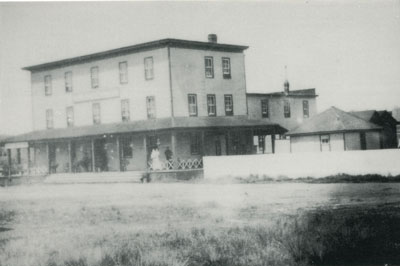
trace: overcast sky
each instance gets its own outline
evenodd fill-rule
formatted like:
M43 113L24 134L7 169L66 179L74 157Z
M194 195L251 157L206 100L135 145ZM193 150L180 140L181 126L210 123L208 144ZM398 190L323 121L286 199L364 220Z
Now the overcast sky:
M251 46L245 53L247 88L249 92L270 92L283 90L284 66L288 65L288 76L292 89L315 88L319 96L317 103L319 112L333 105L345 110L382 109L390 110L400 104L400 1L365 1L295 1L235 2L134 2L36 3L0 3L0 42L1 134L13 134L31 130L30 81L29 72L21 70L22 67L164 38L173 38L206 41L208 33L217 33L219 43L237 44Z

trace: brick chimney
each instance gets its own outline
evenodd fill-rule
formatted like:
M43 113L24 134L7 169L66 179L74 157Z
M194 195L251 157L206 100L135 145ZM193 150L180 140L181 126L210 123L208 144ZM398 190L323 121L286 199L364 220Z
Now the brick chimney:
M217 35L215 34L208 34L208 42L211 43L217 43Z

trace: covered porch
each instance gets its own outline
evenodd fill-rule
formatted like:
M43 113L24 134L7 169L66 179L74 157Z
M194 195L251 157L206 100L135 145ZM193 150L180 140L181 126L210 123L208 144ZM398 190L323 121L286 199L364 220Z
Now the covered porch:
M144 171L148 172L169 171L185 171L203 168L202 156L237 155L242 154L273 153L275 135L283 134L285 130L277 125L264 123L266 121L252 120L242 117L206 117L186 118L182 117L103 125L77 128L57 129L29 133L6 140L5 147L7 149L11 175L43 175L57 173L112 172L125 171Z

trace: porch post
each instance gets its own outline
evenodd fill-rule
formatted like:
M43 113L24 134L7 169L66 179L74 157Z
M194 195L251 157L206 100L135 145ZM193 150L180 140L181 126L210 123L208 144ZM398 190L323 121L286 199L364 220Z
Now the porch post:
M27 172L28 170L28 176L30 176L31 160L30 150L30 146L28 142L27 152L28 162L28 167Z
M174 162L176 162L176 157L177 159L176 152L176 135L174 130L172 130L171 133L171 146L172 156L173 154L172 159L172 163L173 169L175 169L175 165Z
M49 153L50 147L49 149L49 144L47 141L46 146L46 151L48 162L48 173L51 174L51 167L50 162L51 164L50 155L50 151Z
M73 172L72 171L72 146L71 142L73 141L69 140L68 143L68 147L69 163L69 173Z
M145 155L145 169L147 172L148 166L148 161L147 146L147 138L145 133L143 136L143 147Z
M121 158L122 158L121 154L120 145L120 140L119 136L116 136L116 141L117 151L119 163L119 171L123 171L122 166L122 162Z
M228 129L225 133L226 151L226 155L229 155L229 133Z
M11 149L7 149L8 165L9 165L8 176L10 179L11 175L12 162L11 155Z
M95 172L95 158L94 143L94 139L91 139L91 144L92 160L92 172Z
M202 156L205 156L205 135L204 130L201 130L201 136L202 152Z

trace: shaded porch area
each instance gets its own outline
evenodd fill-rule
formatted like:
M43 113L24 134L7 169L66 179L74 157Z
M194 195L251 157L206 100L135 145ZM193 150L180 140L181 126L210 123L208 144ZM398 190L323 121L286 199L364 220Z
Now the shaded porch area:
M136 122L115 124L114 128L109 125L102 125L80 128L55 129L42 132L34 132L9 139L5 146L8 152L11 175L41 175L63 173L114 172L125 171L145 171L149 172L170 171L183 171L199 169L203 168L202 156L238 155L264 153L273 153L275 135L283 134L286 130L275 124L268 124L263 121L229 117L219 118L179 118L147 120L140 125ZM147 128L142 128L144 123Z

